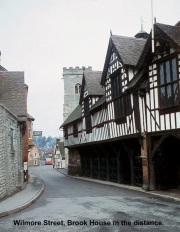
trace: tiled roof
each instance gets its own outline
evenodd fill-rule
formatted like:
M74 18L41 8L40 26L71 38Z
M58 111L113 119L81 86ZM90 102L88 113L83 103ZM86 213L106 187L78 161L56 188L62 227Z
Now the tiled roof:
M85 80L88 90L88 94L91 95L104 95L105 91L104 86L103 88L100 84L100 81L102 76L102 72L100 71L85 71L84 74Z
M68 124L72 122L81 118L82 116L82 108L79 104L69 116L63 123L60 127L60 128L63 127L63 126Z
M156 37L157 30L158 28L161 33L164 33L164 37L165 37L170 40L179 47L180 45L180 24L179 22L174 26L164 24L158 23L157 22L154 26L155 30L155 37ZM152 30L148 38L143 51L138 62L138 68L139 68L144 65L143 64L145 57L147 57L152 52L151 47L152 40L151 42Z
M97 109L99 107L105 103L105 95L104 95L91 107L90 111Z
M111 38L115 47L117 50L124 64L129 65L136 66L137 63L143 50L146 40L146 39L137 38L133 37L129 37L113 35L112 34Z
M180 26L173 26L164 24L156 23L155 25L158 27L167 34L169 38L170 38L176 43L180 46Z
M175 26L180 26L180 20L174 25Z
M33 121L36 120L29 114L27 114L27 118Z
M174 25L176 26L180 26L180 20Z
M7 107L12 113L18 117L22 117L24 121L27 116L26 102L25 93L24 74L24 72L14 72L4 71L0 71L0 103L1 103Z
M4 67L0 65L0 71L7 71Z

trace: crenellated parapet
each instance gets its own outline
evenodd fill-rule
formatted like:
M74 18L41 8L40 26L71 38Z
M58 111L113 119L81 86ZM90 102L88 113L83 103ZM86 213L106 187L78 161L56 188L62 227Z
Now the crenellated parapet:
M90 66L87 67L83 66L82 67L76 66L77 67L72 68L74 67L68 67L70 68L64 67L63 68L63 76L66 75L72 74L70 75L77 74L83 74L83 71L87 70L91 71L92 69L92 67Z

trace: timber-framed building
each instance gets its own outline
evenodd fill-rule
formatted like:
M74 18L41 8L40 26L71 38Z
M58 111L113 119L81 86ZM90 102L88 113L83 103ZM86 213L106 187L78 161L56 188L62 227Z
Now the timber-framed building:
M152 31L149 35L144 32L139 33L134 37L129 37L113 35L110 36L109 43L102 72L98 71L84 71L79 104L61 126L64 131L64 136L65 146L69 151L69 160L68 173L71 175L79 175L98 179L120 183L140 186L148 190L172 188L178 188L180 185L180 22L173 26L158 23L154 23L154 40L152 40ZM154 45L154 53L151 48Z

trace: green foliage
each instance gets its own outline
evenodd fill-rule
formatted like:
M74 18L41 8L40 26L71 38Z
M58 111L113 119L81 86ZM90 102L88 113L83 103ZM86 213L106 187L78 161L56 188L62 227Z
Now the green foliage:
M33 141L40 149L44 148L48 149L53 147L56 143L56 137L52 138L54 137L48 136L49 137L41 136L34 136Z

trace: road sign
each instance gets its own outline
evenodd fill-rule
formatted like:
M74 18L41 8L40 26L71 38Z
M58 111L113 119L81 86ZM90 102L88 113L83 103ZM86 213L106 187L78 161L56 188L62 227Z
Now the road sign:
M33 136L42 136L42 131L33 131Z

